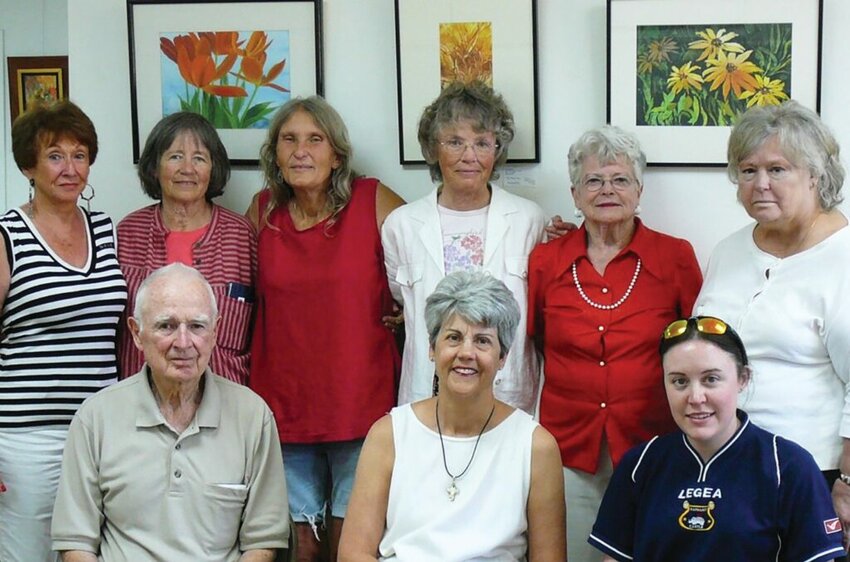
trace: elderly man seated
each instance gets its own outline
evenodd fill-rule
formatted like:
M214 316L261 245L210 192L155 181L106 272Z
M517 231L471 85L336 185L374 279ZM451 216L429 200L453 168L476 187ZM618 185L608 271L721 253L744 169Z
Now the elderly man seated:
M289 533L286 489L276 424L267 405L250 390L212 373L207 367L216 339L217 306L209 285L197 271L177 263L154 271L138 289L134 317L128 320L136 346L143 352L146 363L141 372L89 398L79 410L69 428L52 528L53 549L62 552L64 562L89 561L273 561L276 549L286 548Z

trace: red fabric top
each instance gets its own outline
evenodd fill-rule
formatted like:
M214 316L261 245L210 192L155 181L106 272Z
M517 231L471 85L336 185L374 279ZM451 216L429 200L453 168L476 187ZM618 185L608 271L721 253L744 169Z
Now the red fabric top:
M168 264L172 263L179 262L191 267L193 263L193 247L203 236L207 232L209 224L191 231L169 231L165 238L166 248L166 257Z
M392 301L388 285L376 216L377 179L358 179L353 182L351 201L337 216L336 223L328 229L325 221L303 231L296 231L286 207L276 208L262 226L259 235L258 311L253 335L250 385L269 405L275 417L282 443L310 443L349 440L364 437L373 423L395 404L396 380L400 362L392 333L382 324L381 318L392 311ZM265 190L258 201L261 217L271 194Z
M702 282L701 272L691 245L686 241L653 231L636 219L637 225L632 241L608 264L604 277L598 274L587 257L585 227L581 228L549 243L537 246L530 256L528 330L543 353L545 380L541 398L540 422L558 439L563 465L595 474L604 434L615 465L629 448L652 437L675 429L665 395L658 347L661 333L669 322L690 314ZM638 256L643 264L632 292L623 304L612 310L601 310L587 304L579 295L572 276L572 263L576 262L579 281L586 295L598 304L614 304L624 295L634 274Z

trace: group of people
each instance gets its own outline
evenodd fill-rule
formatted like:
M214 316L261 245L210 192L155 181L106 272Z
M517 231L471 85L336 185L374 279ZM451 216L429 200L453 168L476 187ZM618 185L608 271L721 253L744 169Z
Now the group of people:
M272 117L260 157L265 182L244 217L213 203L230 178L228 155L214 128L201 116L180 112L161 119L148 137L137 168L142 187L156 202L113 224L105 214L78 206L95 194L87 179L98 149L92 122L71 102L31 110L14 122L12 133L14 159L31 184L30 201L0 217L0 545L0 561L47 561L60 550L65 560L270 560L289 542L289 517L299 560L575 560L834 560L843 556L850 516L850 425L846 395L850 373L850 325L843 298L850 286L850 228L838 208L844 176L837 142L815 113L794 102L750 110L739 119L730 136L728 173L753 223L720 243L703 276L689 242L652 230L639 219L645 159L636 137L612 125L585 132L567 154L572 197L581 226L550 226L538 205L494 186L514 135L513 116L501 96L482 83L448 85L421 115L418 137L436 188L408 205L381 181L355 173L347 130L338 113L321 97L293 98Z

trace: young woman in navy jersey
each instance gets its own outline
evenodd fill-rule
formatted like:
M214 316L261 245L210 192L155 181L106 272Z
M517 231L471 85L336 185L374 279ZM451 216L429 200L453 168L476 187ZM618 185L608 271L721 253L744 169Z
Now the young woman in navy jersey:
M605 561L723 560L727 562L791 561L826 562L843 555L841 524L835 514L827 486L811 455L797 444L767 432L750 422L745 412L737 409L737 395L750 383L751 372L743 344L735 331L720 319L703 316L674 321L664 331L660 348L667 398L679 431L654 439L629 451L615 470L588 542L606 554Z

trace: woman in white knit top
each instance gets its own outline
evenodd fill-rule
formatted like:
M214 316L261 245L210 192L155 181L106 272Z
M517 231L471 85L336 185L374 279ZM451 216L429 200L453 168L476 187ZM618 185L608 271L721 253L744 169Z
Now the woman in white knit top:
M340 545L340 561L383 560L451 561L496 560L564 561L566 555L563 489L559 452L554 438L526 414L494 398L492 384L497 371L503 367L520 317L517 302L502 282L483 272L456 272L443 279L428 300L425 311L431 354L439 384L438 396L396 408L372 426L362 451Z

